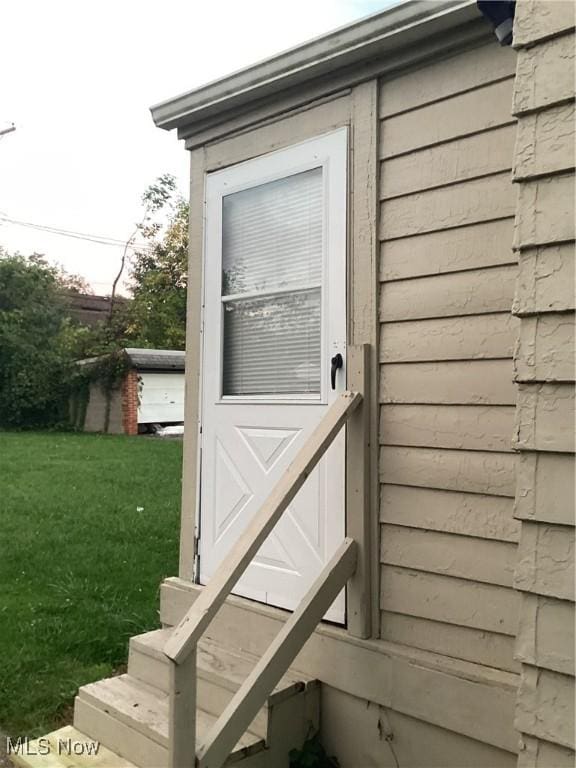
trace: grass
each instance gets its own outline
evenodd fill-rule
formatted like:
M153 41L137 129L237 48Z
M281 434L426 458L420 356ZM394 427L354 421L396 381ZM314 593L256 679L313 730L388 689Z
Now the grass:
M128 637L158 626L158 589L164 576L177 574L181 459L181 441L80 434L42 433L0 433L0 727L12 735L39 735L60 725L80 685L111 675L126 662Z

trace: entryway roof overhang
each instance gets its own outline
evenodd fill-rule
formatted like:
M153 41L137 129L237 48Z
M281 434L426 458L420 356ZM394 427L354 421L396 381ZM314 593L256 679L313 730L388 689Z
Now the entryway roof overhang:
M332 81L335 88L348 87L376 76L403 68L431 56L438 56L456 46L482 40L492 34L489 26L480 16L475 0L409 0L345 26L241 70L153 106L151 112L155 125L166 130L177 128L179 138L187 138L208 123L212 125L225 121L230 114L246 111L263 100L294 90L306 83L325 80L328 95Z

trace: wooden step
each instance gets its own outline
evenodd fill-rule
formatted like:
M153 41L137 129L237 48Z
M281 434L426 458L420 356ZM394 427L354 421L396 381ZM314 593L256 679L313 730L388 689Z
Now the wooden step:
M74 723L78 730L103 743L111 750L142 768L159 768L167 764L168 742L168 698L166 693L127 674L92 683L81 688L75 702ZM238 742L231 757L231 762L249 756L264 748L265 744L258 734L247 732ZM216 719L215 715L199 709L197 713L197 744L202 743Z
M232 651L211 639L204 637L198 645L197 663L198 681L198 707L211 714L219 716L251 671L257 662L257 658L251 654ZM130 645L128 671L131 676L147 684L152 685L167 693L169 683L167 658L162 651L171 629L150 632L131 638ZM250 730L262 738L266 736L268 706L276 705L286 698L301 692L308 681L299 676L288 673L281 680L269 697L266 704L250 725Z
M66 726L28 743L25 750L19 755L11 755L12 762L19 768L136 768L133 763L106 748L72 726Z

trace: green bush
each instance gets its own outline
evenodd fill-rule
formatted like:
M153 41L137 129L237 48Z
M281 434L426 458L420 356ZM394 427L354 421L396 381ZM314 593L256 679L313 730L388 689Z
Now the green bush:
M65 425L68 420L68 405L73 359L78 347L77 336L82 334L82 329L76 327L68 317L66 305L62 296L62 275L57 269L50 266L38 255L27 257L17 254L11 255L0 249L0 428L44 428Z

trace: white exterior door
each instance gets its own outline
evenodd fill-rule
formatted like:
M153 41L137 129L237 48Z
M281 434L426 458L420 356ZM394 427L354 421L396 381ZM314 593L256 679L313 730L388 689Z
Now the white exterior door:
M346 331L346 200L347 130L340 130L208 175L206 183L206 230L204 276L203 350L199 571L200 582L206 584L332 402L345 387ZM293 610L345 535L345 437L341 433L293 501L234 590L238 594L283 608ZM340 594L325 618L342 623L345 619L345 594ZM335 389L331 385L331 357L342 355L343 367L335 372Z

